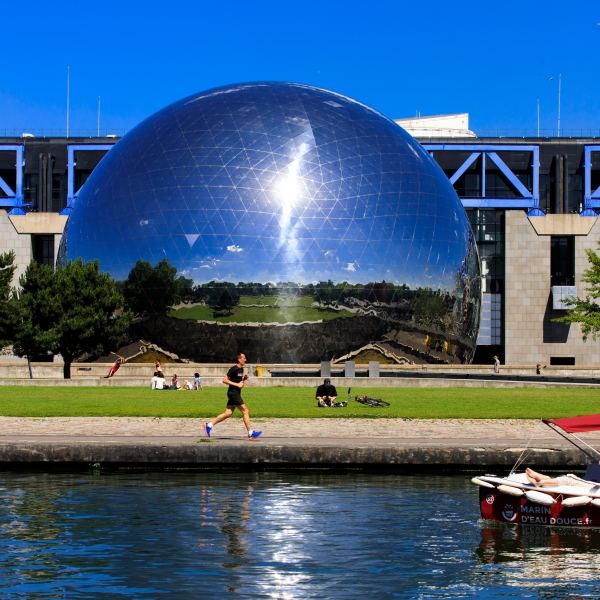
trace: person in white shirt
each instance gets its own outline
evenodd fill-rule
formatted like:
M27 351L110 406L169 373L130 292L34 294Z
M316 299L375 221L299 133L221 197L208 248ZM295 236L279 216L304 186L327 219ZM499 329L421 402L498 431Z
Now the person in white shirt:
M164 389L165 381L164 377L161 372L156 371L158 372L155 372L153 377L151 381L151 389Z

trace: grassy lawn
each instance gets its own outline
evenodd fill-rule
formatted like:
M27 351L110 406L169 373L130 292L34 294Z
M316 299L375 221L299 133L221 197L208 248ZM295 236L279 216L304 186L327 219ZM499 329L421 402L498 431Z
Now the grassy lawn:
M383 398L392 403L389 408L369 408L352 401L347 408L318 408L314 399L314 390L309 388L245 388L243 395L253 418L286 417L388 418L393 417L428 418L554 418L600 413L599 391L583 389L562 390L520 389L381 389L358 388L353 392ZM104 388L0 387L0 415L39 417L62 416L113 416L214 417L224 409L226 397L225 388L207 388L200 392L153 391L148 388Z
M219 312L207 306L194 306L189 308L185 307L170 312L168 316L184 319L215 321L223 323L229 323L233 322L240 323L246 322L283 323L324 320L330 320L344 316L351 317L352 313L346 310L333 310L314 307L301 306L281 308L277 307L270 308L266 307L254 308L236 307L230 312L225 311Z

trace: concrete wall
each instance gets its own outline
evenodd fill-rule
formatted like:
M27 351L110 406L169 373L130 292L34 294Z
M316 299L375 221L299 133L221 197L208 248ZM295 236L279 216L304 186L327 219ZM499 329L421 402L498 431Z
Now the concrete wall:
M536 223L538 231L522 210L506 211L505 272L505 363L513 365L538 363L549 364L551 357L575 357L575 365L597 365L600 361L600 340L595 342L590 337L585 344L582 340L580 325L553 324L552 319L564 315L564 311L552 310L550 271L550 257L551 235L575 235L575 264L577 293L581 297L585 296L585 285L581 281L584 272L589 266L585 248L597 249L597 243L600 238L600 219L574 228L573 219L583 219L575 215L553 215L544 229Z
M14 249L16 256L15 263L17 267L13 280L13 285L17 285L19 277L23 274L30 262L32 257L31 234L19 234L8 215L6 210L0 208L0 254Z
M535 365L529 364L518 366L501 366L501 377L494 377L491 365L443 365L407 367L391 365L380 365L380 372L383 377L386 372L416 374L426 377L428 373L433 376L443 374L453 378L462 373L466 377L477 375L489 375L491 379L501 379L505 376L532 376L535 372ZM205 385L220 385L231 364L219 364L167 363L162 365L165 377L169 378L176 372L180 381L193 378L195 372L199 372ZM291 381L322 382L319 372L321 365L297 365L286 370L283 377L281 365L273 369L273 365L263 365L263 377L258 379L253 371L252 382L269 379ZM155 369L154 364L140 363L133 363L122 366L112 380L115 381L128 379L141 381L138 385L148 385ZM106 376L110 368L110 364L86 363L73 363L71 370L72 379L97 380ZM600 368L572 367L555 366L544 370L544 377L600 377ZM63 378L63 362L54 363L31 363L33 380L54 380ZM29 379L29 370L26 360L22 362L0 362L0 380ZM332 378L344 378L343 366L332 365ZM364 386L370 385L377 378L355 377ZM383 384L391 386L394 378L382 377ZM357 365L356 372L365 371L366 365ZM405 381L418 381L412 378ZM213 380L217 383L207 383Z
M55 245L55 260L57 255L64 228L68 217L62 216L57 213L30 213L26 215L8 215L6 210L0 208L0 254L14 249L16 255L15 264L17 268L14 274L12 284L18 286L19 277L24 273L32 258L32 235L54 235ZM9 348L0 348L0 364L4 362L17 362L26 363L26 359L22 359L13 355Z

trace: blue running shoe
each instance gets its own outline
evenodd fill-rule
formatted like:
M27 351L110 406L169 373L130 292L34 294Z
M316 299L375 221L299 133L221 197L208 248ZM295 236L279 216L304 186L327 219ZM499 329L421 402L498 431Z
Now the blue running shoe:
M254 430L252 434L249 434L249 440L251 440L256 439L262 435L262 431L258 432Z
M212 428L209 424L210 423L204 423L204 430L208 438L210 435Z

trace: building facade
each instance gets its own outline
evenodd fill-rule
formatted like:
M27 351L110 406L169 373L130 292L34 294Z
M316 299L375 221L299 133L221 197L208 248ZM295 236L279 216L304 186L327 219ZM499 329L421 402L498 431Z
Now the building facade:
M454 187L467 213L478 247L482 272L482 320L474 363L487 363L497 353L505 364L595 365L600 359L600 343L590 339L584 344L579 326L554 323L554 319L565 314L565 305L560 301L569 295L585 296L585 285L581 280L588 265L586 249L596 250L600 239L600 227L595 209L600 209L600 145L598 137L551 137L472 137L478 133L468 130L468 117L460 122L450 116L428 128L426 119L411 119L409 130L438 163ZM102 157L119 138L3 138L0 145L0 248L16 250L19 276L32 258L47 264L54 263L67 216L79 190ZM445 124L451 125L452 133L445 133Z

